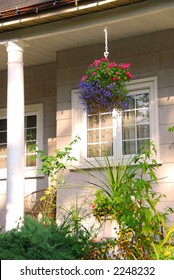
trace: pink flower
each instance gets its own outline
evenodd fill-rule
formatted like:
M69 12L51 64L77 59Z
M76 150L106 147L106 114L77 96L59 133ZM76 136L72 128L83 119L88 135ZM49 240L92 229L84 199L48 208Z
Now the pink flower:
M117 71L114 73L117 75L120 73Z
M114 62L110 62L108 66L108 68L113 68L118 66L118 64Z
M110 64L109 62L108 68L112 68L113 67L111 62Z
M108 58L102 58L101 61L108 61Z
M120 65L120 69L126 69L130 67L130 63L123 63Z
M97 73L95 72L92 73L95 77Z
M132 79L133 78L132 74L128 71L127 70L126 74L128 78Z
M117 81L118 79L118 77L113 77L112 79L113 81Z
M84 75L81 79L81 81L83 81L87 78L89 77L86 75Z
M99 65L101 62L101 60L95 60L93 64L95 65L93 66L99 66Z

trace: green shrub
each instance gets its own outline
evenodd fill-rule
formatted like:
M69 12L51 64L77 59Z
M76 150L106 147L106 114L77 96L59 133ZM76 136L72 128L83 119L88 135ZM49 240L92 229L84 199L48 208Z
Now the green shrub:
M77 240L76 236L74 236L69 234L69 228L63 227L58 227L56 223L53 223L46 227L44 224L38 222L30 217L26 216L25 218L24 225L20 230L18 229L12 230L8 232L0 234L0 259L3 260L65 260L80 259L81 255L81 248L84 246Z

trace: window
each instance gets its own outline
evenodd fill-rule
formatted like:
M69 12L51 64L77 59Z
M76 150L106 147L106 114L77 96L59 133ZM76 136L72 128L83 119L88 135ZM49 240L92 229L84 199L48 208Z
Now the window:
M6 168L7 164L7 120L6 118L4 119L0 119L0 168Z
M137 92L136 91L132 93L132 98L129 102L128 107L128 109L124 111L122 118L122 151L124 155L135 154L140 148L144 142L150 139L150 129L149 108L149 94L148 90L141 90Z
M88 158L95 157L100 157L104 155L106 152L108 156L112 156L113 154L113 123L112 116L109 112L105 114L97 115L91 115L87 116L87 156ZM105 121L101 121L102 115L105 115Z
M42 104L35 104L33 105L26 105L25 108L24 128L25 150L25 167L30 168L30 169L35 167L36 169L37 165L37 160L33 158L32 160L31 156L35 153L31 153L30 150L31 145L37 144L41 150L42 146ZM2 170L7 168L7 126L6 109L0 109L0 168L1 172Z
M102 121L102 113L100 116L94 115L89 115L87 116L85 111L82 107L78 98L78 91L76 90L72 91L72 115L73 139L77 135L81 136L81 140L74 152L79 161L83 158L88 158L88 160L93 160L93 157L97 157L101 158L106 154L109 156L119 159L123 154L125 158L130 156L130 154L135 154L144 142L148 140L154 141L154 142L158 151L158 120L157 87L157 80L156 76L151 78L148 78L131 81L128 85L130 95L130 99L128 104L128 108L121 114L116 110L110 113L106 112L105 115L105 121Z

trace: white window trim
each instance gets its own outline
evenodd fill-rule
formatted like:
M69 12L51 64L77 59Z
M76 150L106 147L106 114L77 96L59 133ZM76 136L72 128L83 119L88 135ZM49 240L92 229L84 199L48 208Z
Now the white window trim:
M25 105L25 115L37 115L37 142L39 149L43 150L43 105L42 103L39 103L35 104ZM37 177L37 171L39 167L40 164L38 160L36 158L36 166L26 167L25 168L25 178L30 178ZM1 169L0 170L0 180L6 180L7 178L7 168ZM6 108L2 108L1 110L0 108L0 118L7 118L7 110Z
M72 91L72 140L78 135L81 139L75 146L73 150L73 155L78 160L73 162L73 166L83 168L87 167L85 163L85 159L86 159L94 164L96 160L92 158L87 158L87 132L86 111L82 107L78 98L78 89ZM133 80L128 83L127 87L129 91L149 90L149 104L150 126L150 140L154 142L157 150L157 155L155 158L159 164L161 162L159 152L159 134L158 111L158 95L157 80L157 76ZM117 140L117 144L113 146L114 150L113 152L114 156L110 157L112 161L116 156L116 161L122 159L122 136L121 121L121 117L117 116L117 123L118 127L113 127L113 134L114 132ZM125 162L130 156L128 155L124 155ZM103 156L98 158L101 162L103 160Z

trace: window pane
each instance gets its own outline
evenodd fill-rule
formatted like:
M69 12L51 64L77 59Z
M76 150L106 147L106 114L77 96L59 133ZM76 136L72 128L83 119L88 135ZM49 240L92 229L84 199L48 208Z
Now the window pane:
M36 166L36 158L32 158L30 154L29 156L26 156L26 164L27 168L29 166Z
M101 142L112 142L113 140L113 130L111 129L103 129L101 132Z
M5 143L4 145L0 145L0 156L4 156L5 155L6 157L7 153L7 146Z
M31 149L32 148L36 145L36 141L32 142L26 142L26 153L35 153L36 151L32 149L32 152Z
M140 94L136 96L136 108L140 108L149 107L149 94Z
M136 122L139 123L148 123L149 121L149 109L141 109L137 110L137 115Z
M90 130L92 131L88 131L88 143L100 142L99 141L99 130Z
M104 115L103 113L104 119L105 120L101 121L101 126L102 128L107 127L112 127L112 115L110 114L106 114Z
M128 109L134 109L135 107L135 98L133 96L129 98L131 99L128 101Z
M7 168L7 158L5 157L1 158L0 156L0 168Z
M0 132L0 143L7 143L7 132Z
M137 143L137 150L139 150L144 143L148 141L148 139L144 139L142 140L138 140ZM148 147L147 146L147 148L148 148Z
M25 119L25 127L29 128L34 127L36 127L37 126L36 121L36 115L31 115L33 116L26 116Z
M101 152L101 156L107 156L105 155L109 156L112 156L113 154L113 143L112 142L110 143L106 143L102 144Z
M123 113L123 125L134 124L135 122L135 111L127 111Z
M150 132L149 125L137 125L137 138L149 138L150 136Z
M135 141L124 141L123 144L123 153L124 155L129 154L135 154L136 152L136 145Z
M1 119L0 122L0 168L7 168L7 119Z
M92 115L87 117L87 121L88 129L93 128L98 128L99 126L99 115Z
M7 130L7 119L0 119L0 131Z
M99 157L100 156L100 152L101 150L99 144L95 144L93 145L88 145L87 156L90 157Z
M36 140L36 129L27 129L26 132L26 141L29 141Z
M131 139L135 139L135 126L126 126L128 127L123 127L123 138L124 140Z

